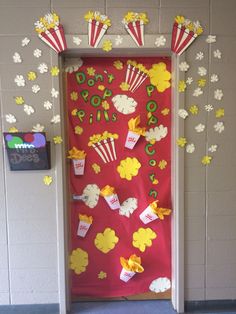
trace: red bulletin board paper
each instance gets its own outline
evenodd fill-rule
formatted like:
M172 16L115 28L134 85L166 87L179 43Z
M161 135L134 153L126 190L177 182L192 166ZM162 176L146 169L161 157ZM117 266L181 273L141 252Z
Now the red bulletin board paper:
M111 210L101 195L96 207L90 208L82 201L71 201L71 252L79 248L87 253L86 261L79 259L80 266L78 271L71 270L71 283L72 293L82 296L107 297L115 297L132 295L147 292L152 281L160 277L171 278L171 249L170 216L165 216L164 220L157 219L145 225L138 216L152 202L158 198L160 207L171 208L171 155L170 151L171 135L171 87L167 88L162 92L158 91L155 85L150 96L147 92L147 88L152 89L149 76L135 92L123 91L120 87L121 83L125 81L128 58L83 58L83 65L75 72L67 74L67 98L69 125L69 148L75 147L86 152L85 173L81 176L75 176L72 161L70 171L70 186L71 194L82 195L84 188L89 184L95 184L101 189L107 185L114 186L121 203L131 197L138 199L138 208L128 217L120 215L118 210ZM128 120L140 115L141 121L140 126L148 129L162 125L168 129L167 136L146 147L149 143L143 135L132 150L124 147L128 129ZM104 163L94 148L88 146L89 138L95 134L101 134L105 131L118 134L119 138L114 140L117 159L110 162ZM141 257L144 273L138 273L126 283L120 280L119 276L122 268L120 261L121 256L127 259L132 253ZM95 246L94 241L98 233L102 233L107 228L112 228L119 239L114 248L107 253L103 253ZM133 246L133 233L140 228L149 228L156 233L157 237L152 240L152 245L141 252L139 248ZM130 181L120 177L117 168L122 160L128 157L137 158L141 166L137 175L132 177ZM128 114L123 114L115 108L112 98L117 95L126 95L133 98L137 103L135 112ZM171 62L169 58L151 57L129 58L141 64L149 71L154 64L164 63L167 70L171 73ZM84 238L77 236L77 231L79 220L79 213L93 217L93 222ZM107 110L108 122L104 117L103 111L105 106L102 102L95 108L91 103L92 95L98 95L110 105ZM158 105L148 108L155 111L148 114L147 103L152 99ZM154 84L163 84L163 73L159 73ZM117 69L113 63L119 59L124 68ZM96 174L92 166L95 163L100 166L100 172ZM160 170L159 166L163 160L167 162L166 168ZM112 95L103 97L105 91L103 87L111 91ZM96 121L97 110L101 110L101 116L100 121ZM157 162L155 166L150 166L149 161L153 159ZM99 278L99 272L105 273L104 278ZM76 75L80 78L81 84L77 82ZM156 152L150 156L146 151ZM154 178L158 180L158 184L153 184ZM88 96L83 98L82 94ZM82 128L78 130L78 126Z

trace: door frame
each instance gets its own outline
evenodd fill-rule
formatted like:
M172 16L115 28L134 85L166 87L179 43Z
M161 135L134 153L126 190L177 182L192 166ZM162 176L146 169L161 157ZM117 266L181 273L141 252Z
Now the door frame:
M145 47L136 47L128 35L122 36L124 43L121 48L114 48L111 52L107 53L98 48L95 49L88 46L86 35L81 35L82 43L77 49L73 42L73 35L66 35L68 49L65 54L59 56L52 53L51 55L53 64L57 64L60 69L61 74L58 86L61 92L60 101L61 125L61 132L65 139L65 122L63 118L66 111L64 107L65 101L65 93L62 92L64 87L63 80L63 66L65 57L107 57L130 56L134 57L143 56L166 56L171 57L172 69L172 142L171 146L172 158L171 168L172 184L171 191L173 210L171 224L171 245L172 267L172 295L171 299L173 307L178 313L184 312L184 154L183 150L179 150L176 144L176 139L180 136L184 135L183 119L178 119L178 114L179 106L184 107L184 96L178 92L178 81L184 78L184 73L179 71L179 63L184 60L184 53L180 58L171 52L171 35L165 35L167 40L165 46L157 48L154 44L157 35L145 35ZM60 314L66 314L70 309L70 290L68 262L69 250L68 251L69 235L68 229L69 223L67 207L69 202L69 196L67 192L67 188L66 154L67 148L64 140L64 144L57 148L55 159L55 167L57 202L57 227L58 269L58 289ZM109 35L108 38L114 43L116 35Z

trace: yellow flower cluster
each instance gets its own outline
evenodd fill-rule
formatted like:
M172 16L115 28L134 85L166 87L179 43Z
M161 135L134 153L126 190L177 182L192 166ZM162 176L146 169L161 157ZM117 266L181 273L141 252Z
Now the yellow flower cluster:
M111 20L107 17L109 16L103 15L98 11L92 12L94 11L88 11L85 15L84 17L87 22L89 22L91 20L95 20L99 22L108 26L108 27L111 26Z
M135 12L129 11L124 17L122 22L125 24L127 24L131 22L141 21L144 23L142 24L146 24L150 21L149 20L146 13L142 12L139 13Z
M118 134L114 133L114 134L107 132L109 131L105 131L101 134L96 134L92 135L89 139L90 140L88 144L88 146L92 146L92 145L97 143L103 140L105 140L113 138L114 139L118 139Z
M132 180L133 176L137 176L140 168L141 168L141 165L138 159L134 157L134 158L127 157L126 159L120 161L120 163L118 167L117 168L118 173L119 173L121 178L130 181Z
M119 239L116 235L114 230L110 228L106 228L103 232L104 233L97 233L96 237L94 241L96 248L105 254L107 253L115 247L119 240Z
M85 272L89 262L88 255L88 253L82 249L80 248L76 248L78 249L73 250L70 256L70 269L74 270L74 272L78 275L82 273L83 272Z
M166 64L162 62L161 62L157 64L153 64L151 69L149 71L150 80L151 84L155 86L156 87L158 92L163 92L171 86L170 80L171 78L171 74L167 69Z
M138 69L139 71L144 73L149 76L149 71L147 70L143 64L139 63L135 62L137 61L132 60L128 60L127 63L128 66L129 64L134 67Z
M41 33L47 31L45 30L53 29L57 26L59 26L59 17L55 12L53 13L49 13L45 15L46 16L40 18L35 24L35 29L37 33Z
M195 22L188 19L184 19L186 18L182 16L176 16L175 18L175 22L184 26L191 31L192 31L196 34L198 35L202 34L203 30L202 26L200 25L199 21L195 21Z
M140 228L135 232L133 234L133 243L132 241L133 246L137 248L142 252L143 252L147 249L145 248L148 247L152 246L152 240L154 240L157 236L155 232L151 229L149 228Z

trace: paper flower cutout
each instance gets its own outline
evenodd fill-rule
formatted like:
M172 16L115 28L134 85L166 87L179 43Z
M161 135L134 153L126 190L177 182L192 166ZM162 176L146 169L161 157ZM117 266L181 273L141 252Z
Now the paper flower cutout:
M108 52L112 50L112 44L111 40L105 40L102 45L102 50Z
M121 205L119 210L119 214L123 216L125 216L129 218L132 213L137 209L138 205L138 199L136 198L129 198L125 200Z
M205 87L206 83L206 79L199 79L198 82L198 86L201 87Z
M22 48L23 47L27 46L30 42L30 39L26 37L21 41Z
M179 67L180 71L184 72L188 71L189 67L189 64L185 61L183 63L182 61L179 65Z
M168 132L168 128L163 126L162 123L161 125L154 127L156 128L150 128L147 132L146 130L145 139L148 141L152 142L159 141L167 136Z
M82 39L77 36L73 36L73 43L78 46L81 44L82 40Z
M15 82L17 86L21 87L25 86L25 80L23 76L24 75L16 75L15 80L14 78L14 82Z
M211 163L212 159L212 157L207 155L203 157L201 161L203 165L207 165Z
M151 84L155 86L156 87L158 92L164 92L168 87L169 89L170 85L171 73L167 70L166 65L165 63L161 62L157 64L153 64L152 67L149 71L150 80Z
M224 123L222 122L217 122L214 126L215 131L219 133L222 133L224 130Z
M78 100L78 93L74 91L70 94L71 101L72 100L74 101Z
M15 123L16 121L16 119L14 115L12 114L6 114L5 116L6 122L10 123L11 124Z
M196 55L195 59L201 61L204 57L204 56L203 52L198 52Z
M221 100L223 98L223 94L222 90L218 89L214 91L214 98L217 100Z
M171 287L171 283L169 279L165 277L161 277L152 281L149 287L149 290L156 293L161 293L166 291L170 289Z
M190 113L193 115L197 115L199 111L199 109L197 105L192 105L189 109Z
M44 126L38 123L38 125L37 123L34 127L33 125L32 132L43 132L45 128Z
M186 81L186 84L191 85L193 81L193 78L192 77L188 77Z
M189 153L193 153L195 150L195 146L192 142L191 144L186 145L186 152Z
M224 109L222 108L220 108L216 110L215 114L216 118L220 118L224 116Z
M137 104L137 102L131 97L126 96L128 95L117 95L112 98L112 101L117 111L121 113L126 115L135 112Z
M95 164L92 164L92 167L95 173L97 174L101 172L101 168L97 163L93 163Z
M204 125L200 123L201 124L199 124L196 126L195 127L196 132L200 133L204 131L205 129L205 125Z
M8 131L10 133L16 133L20 131L15 127L10 127Z
M212 83L217 82L218 82L219 79L217 74L212 74L210 78L210 80Z
M27 77L29 81L34 81L37 77L36 73L33 71L31 71L27 73Z
M95 74L96 70L92 67L88 67L87 70L87 74L91 76L95 76Z
M198 97L203 94L203 92L201 88L199 87L195 89L193 93L194 98L195 97Z
M47 175L45 176L44 176L43 180L44 184L48 186L51 185L51 184L53 181L52 177Z
M161 160L158 165L158 166L160 170L164 170L165 169L167 165L167 161L165 160Z
M34 113L35 111L33 107L29 105L25 104L24 105L24 112L28 115L30 115Z
M58 67L57 66L53 66L52 68L51 66L50 74L51 72L51 76L58 76L58 75L60 71Z
M217 151L218 145L214 144L216 145L211 145L208 149L209 152L213 153Z
M105 90L105 86L103 85L98 85L98 90L103 91Z
M217 42L216 41L216 36L214 35L208 35L207 39L206 37L206 42L210 44L211 43Z
M122 82L120 85L121 90L124 91L128 91L130 87L130 85L126 82Z
M169 108L164 108L161 112L162 115L165 116L169 114L170 110Z
M33 53L34 57L39 58L42 56L42 51L39 49L35 49Z
M157 236L155 232L152 229L148 228L139 228L138 231L133 233L133 243L132 241L133 246L137 248L142 252L146 251L146 247L150 247L152 244L152 240L156 238Z
M179 117L184 118L182 119L186 119L187 116L188 118L188 112L184 109L179 109L178 112Z
M72 73L78 71L78 70L83 64L83 60L80 58L69 58L71 59L66 59L65 64L65 72L70 73Z
M105 100L103 101L102 102L102 106L105 110L109 110L110 106L108 102Z
M23 102L25 102L23 97L21 96L16 96L15 98L15 102L17 105L21 105L25 103Z
M187 142L186 138L182 137L181 137L177 139L177 144L178 146L183 148L187 143Z
M166 38L162 35L160 36L158 36L155 41L155 45L158 47L160 47L165 46L166 40Z
M53 138L54 144L61 144L63 141L61 136L54 136Z
M102 279L100 280L107 278L107 273L102 271L100 271L100 273L98 275L98 279Z
M116 35L118 36L115 38L115 45L118 46L122 44L123 42L123 37L119 36L121 35Z
M137 158L134 157L134 158L127 157L126 159L120 161L120 163L118 167L117 168L118 173L119 173L121 178L129 181L132 180L133 176L137 176L141 165Z
M52 103L49 101L45 101L43 105L46 110L48 110L52 109Z
M61 119L60 121L60 115L54 115L52 119L51 118L51 123L55 124L60 123Z
M222 54L220 50L218 49L214 51L213 54L215 58L220 59L221 59Z
M32 92L34 93L38 93L40 90L40 86L38 85L33 85L32 88Z
M75 132L75 134L81 135L83 132L83 128L77 125L74 130Z
M123 64L120 60L116 60L113 62L113 66L118 70L122 70L123 68Z
M201 76L206 76L207 74L207 69L204 67L198 67L198 74Z
M82 273L83 272L85 272L89 262L88 257L88 253L82 249L80 248L76 248L78 249L73 250L71 255L70 256L70 269L74 270L74 272L78 275Z
M178 84L178 91L180 92L184 92L187 86L184 80L180 80Z
M57 98L59 94L59 90L58 92L55 88L52 88L51 91L51 97L53 98Z
M208 112L212 111L214 108L212 105L208 104L204 106L205 110Z
M119 239L116 235L114 230L110 228L106 228L103 232L104 233L98 233L95 238L94 243L97 248L97 249L106 254L107 253L113 249L114 249L115 245L118 243Z
M21 57L19 53L15 52L13 56L13 62L16 63L21 63L22 61Z
M41 63L40 65L39 63L38 69L41 74L43 74L47 72L48 72L48 67L46 63Z
M89 184L84 188L82 196L83 195L85 200L85 204L90 208L92 208L96 207L97 204L99 199L100 191L99 187L95 184Z

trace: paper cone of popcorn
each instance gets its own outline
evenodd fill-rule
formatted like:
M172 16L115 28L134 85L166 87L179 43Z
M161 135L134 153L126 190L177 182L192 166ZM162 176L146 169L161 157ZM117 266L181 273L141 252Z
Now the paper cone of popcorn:
M104 134L94 134L94 135L90 137L90 142L89 140L88 146L93 147L97 153L104 163L107 163L116 160L117 158L115 146L115 139L119 138L118 137L118 134L112 134L106 131L102 133Z
M59 53L67 49L66 39L65 38L63 26L59 23L59 16L54 13L49 13L42 17L35 23L35 29L38 34L39 38L58 53Z
M125 147L131 149L133 149L136 144L138 141L141 135L144 136L145 134L145 130L147 129L139 127L140 121L140 115L135 118L131 118L128 122L128 129L129 127L128 133L126 138Z
M158 201L154 201L140 214L140 218L144 224L147 224L157 219L159 219L163 220L165 215L170 215L171 211L170 209L158 207Z
M120 257L120 262L122 266L122 269L120 275L120 280L127 282L137 273L141 273L145 270L144 269L141 265L141 258L134 254L130 256L129 259L126 259L122 257Z
M69 155L68 158L72 159L74 171L75 176L76 175L82 175L84 174L85 162L86 153L84 151L80 150L79 150L75 147L74 147L69 151Z
M135 92L144 82L147 79L148 75L148 70L141 64L137 64L137 62L136 61L128 60L127 63L127 67L125 81L129 86L129 90L132 92Z
M175 22L173 26L172 35L172 40L171 47L172 51L176 53L177 55L181 55L192 43L203 31L202 27L198 21L194 22L184 18L183 16L178 16L175 18Z
M120 209L120 203L116 192L115 191L114 187L112 187L108 185L106 185L102 190L101 188L100 195L102 195L109 206L112 210Z
M99 12L98 11L92 12L94 11L90 11L85 15L85 19L88 23L88 33L89 45L95 48L97 47L102 38L106 32L109 26L111 26L111 23L107 16L103 15Z
M93 217L91 216L90 216L79 214L79 223L77 231L77 235L81 237L85 237L93 221Z

